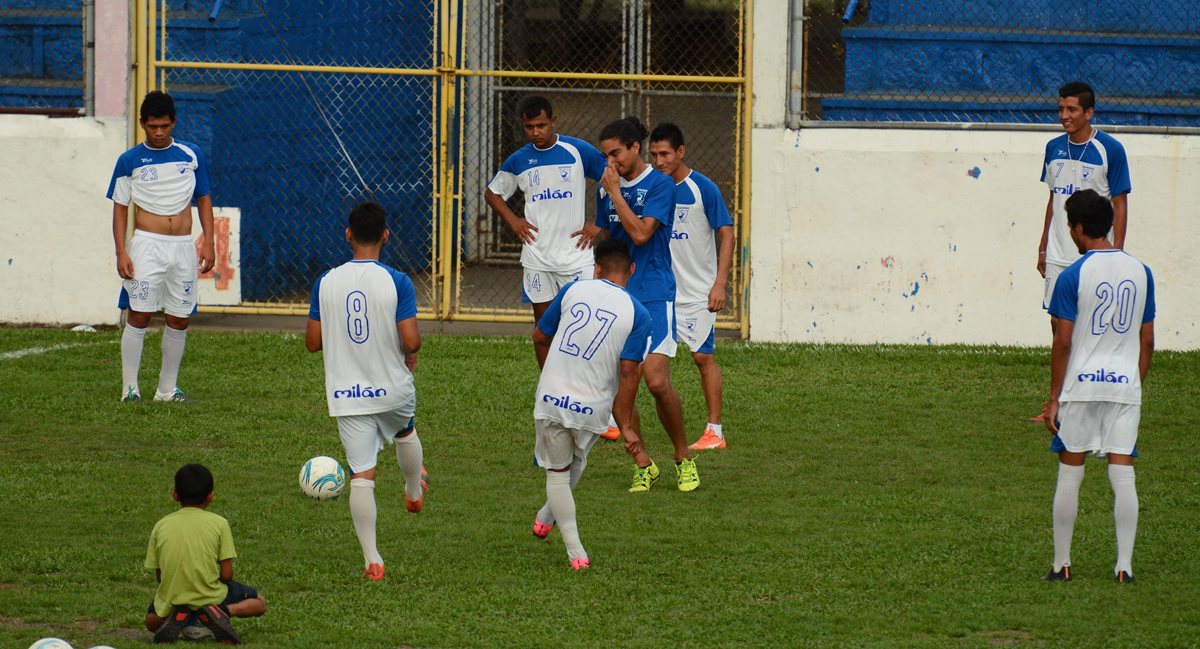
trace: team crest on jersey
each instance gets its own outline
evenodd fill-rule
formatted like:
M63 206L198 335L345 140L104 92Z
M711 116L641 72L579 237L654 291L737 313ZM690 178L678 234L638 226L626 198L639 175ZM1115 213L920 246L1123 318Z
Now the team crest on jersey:
M1094 170L1094 167L1084 166L1081 167L1082 177L1083 182L1089 181Z
M685 318L685 325L688 332L694 333L697 322L697 318Z
M675 218L677 222L682 223L687 223L687 217L689 210L689 206L677 206L675 213Z
M529 172L529 183L530 187L534 187L540 185L540 170L534 169Z
M563 182L569 182L571 177L571 166L559 166L558 169L560 177Z
M192 292L193 286L193 281L183 281L183 294L186 296L190 296Z
M637 196L636 201L636 206L644 206L645 201L648 191L647 189L637 189L636 192Z

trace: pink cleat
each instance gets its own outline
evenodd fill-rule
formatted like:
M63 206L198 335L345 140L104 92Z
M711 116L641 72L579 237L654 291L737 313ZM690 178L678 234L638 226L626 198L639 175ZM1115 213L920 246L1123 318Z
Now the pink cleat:
M580 571L587 570L590 565L590 561L588 557L580 557L570 561L570 565L573 570Z
M414 500L405 495L405 502L406 510L411 513L419 513L423 507L425 495L428 490L428 483L427 479L428 475L422 466L422 478L420 479L421 491L421 495L418 499Z
M535 515L535 520L533 526L533 534L540 539L546 538L555 525L552 523L548 524L541 521Z

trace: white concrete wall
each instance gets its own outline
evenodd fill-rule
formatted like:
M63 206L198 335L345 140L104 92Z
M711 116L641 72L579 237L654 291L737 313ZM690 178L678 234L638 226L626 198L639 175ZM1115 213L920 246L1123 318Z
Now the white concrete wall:
M0 174L4 188L0 196L0 296L0 323L115 324L119 316L115 305L121 283L116 273L111 228L111 202L104 198L115 160L126 149L127 125L124 118L49 118L37 116L0 115Z
M791 130L783 128L786 88L786 3L756 3L751 206L751 338L761 341L1049 345L1048 318L1040 308L1043 282L1034 267L1048 190L1038 181L1044 144L1055 132L817 128ZM1191 269L1190 254L1200 246L1200 136L1117 134L1128 152L1132 179L1126 248L1155 271L1158 306L1156 334L1160 349L1200 349L1200 274Z

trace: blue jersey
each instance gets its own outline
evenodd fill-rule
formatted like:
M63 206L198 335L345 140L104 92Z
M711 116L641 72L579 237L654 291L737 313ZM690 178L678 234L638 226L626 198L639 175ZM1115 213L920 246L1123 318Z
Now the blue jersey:
M525 268L565 273L573 272L592 265L592 251L578 249L571 233L581 230L585 222L586 179L599 180L606 165L604 156L593 146L576 138L558 135L556 143L545 150L539 150L530 142L507 158L487 188L495 194L507 200L517 189L523 193L525 201L524 216L529 223L537 228L535 243L522 246L521 262Z
M1090 251L1059 274L1048 311L1054 317L1074 322L1071 349L1060 401L1104 401L1136 405L1141 403L1140 358L1140 326L1155 319L1155 294L1153 277L1148 267L1129 254L1116 249Z
M1093 137L1083 144L1072 143L1066 133L1049 141L1046 147L1041 180L1046 183L1052 195L1052 214L1046 249L1046 261L1061 266L1069 265L1079 258L1079 253L1070 237L1064 202L1074 193L1084 189L1092 189L1108 199L1132 191L1125 149L1114 137L1096 129Z
M198 146L173 139L171 144L161 149L154 149L143 143L128 150L118 158L106 196L116 203L127 206L132 202L151 213L163 216L177 216L189 207L194 199L211 193L211 184L207 164Z
M681 304L707 303L708 295L716 280L717 262L716 231L722 227L732 226L732 220L720 192L715 183L695 170L691 170L688 176L676 185L674 219L671 244L672 267L677 281L677 302Z
M553 339L540 378L535 400L534 417L558 422L567 428L600 433L607 429L612 404L619 386L621 360L642 362L648 349L651 327L650 316L645 307L621 287L602 279L575 281L564 287L550 304L536 327Z
M636 266L627 290L636 298L644 303L676 300L676 282L671 260L671 241L675 203L675 184L669 176L648 166L633 182L620 178L621 195L638 218L652 218L660 223L649 241L641 245L635 245L623 226L611 200L601 187L599 194L597 213L597 225L608 229L610 236L629 243Z

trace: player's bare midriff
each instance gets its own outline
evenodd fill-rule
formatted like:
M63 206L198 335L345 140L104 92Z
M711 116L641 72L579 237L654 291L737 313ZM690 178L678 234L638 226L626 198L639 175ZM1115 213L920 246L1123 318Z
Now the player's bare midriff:
M170 216L154 214L137 207L135 217L135 228L150 233L175 236L191 234L193 220L190 206L178 214Z

